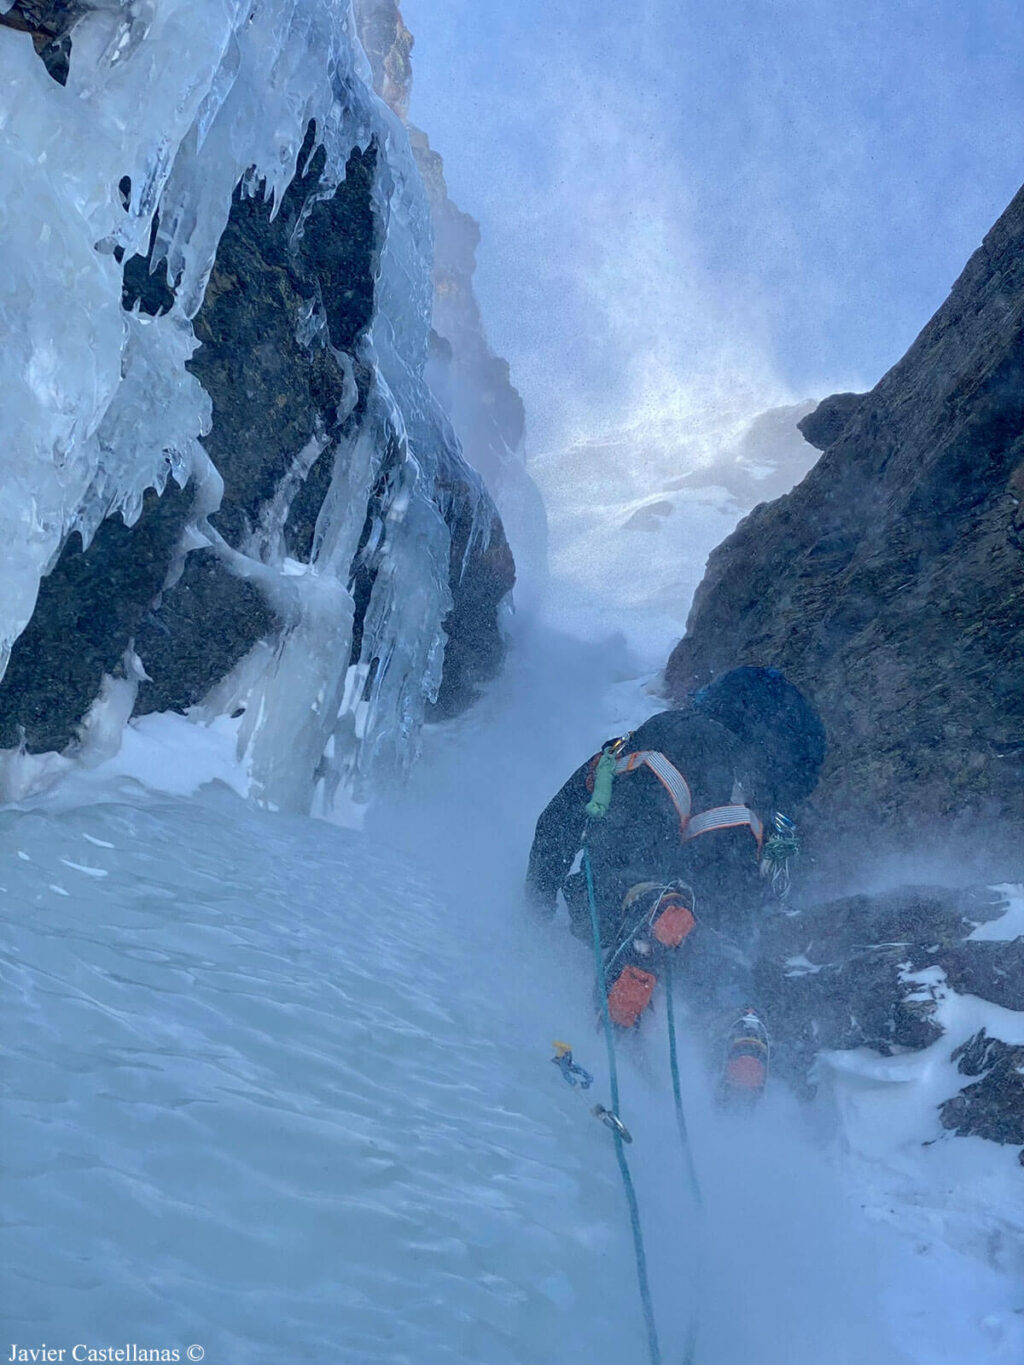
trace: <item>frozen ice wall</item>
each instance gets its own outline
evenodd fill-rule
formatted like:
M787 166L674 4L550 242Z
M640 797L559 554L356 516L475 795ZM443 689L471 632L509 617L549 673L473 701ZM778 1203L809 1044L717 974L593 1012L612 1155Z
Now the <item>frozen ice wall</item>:
M6 652L30 618L40 576L52 565L68 532L80 526L87 535L109 511L122 506L130 518L144 489L164 481L172 465L179 480L199 472L203 457L196 442L208 421L207 404L181 364L193 346L188 320L200 301L235 183L251 165L279 192L309 117L333 106L327 68L309 44L315 35L339 58L344 36L330 5L301 8L314 18L298 23L299 5L184 4L168 0L157 6L108 4L87 14L74 31L74 59L65 88L52 82L27 39L4 31L0 51L4 79L2 228L7 266L3 282L4 362L9 396L0 417L11 497L5 498L2 531L9 550L4 573L0 645ZM121 268L114 251L144 253L158 205L163 247L180 282L178 304L167 317L134 327L121 311ZM149 364L178 384L151 411L141 410L132 372ZM108 435L120 415L137 429L137 448L120 448ZM130 181L127 208L120 186Z
M25 36L0 27L0 173L6 188L0 211L5 267L0 296L6 399L0 418L7 495L0 512L5 555L0 577L0 674L32 615L41 578L52 570L72 531L88 546L103 519L117 512L131 526L143 511L145 490L187 485L192 499L185 535L165 577L172 588L187 550L208 549L227 573L254 586L276 614L278 629L241 659L207 701L206 717L223 708L247 710L240 735L257 794L271 804L306 807L319 777L328 793L342 777L392 773L409 763L420 724L440 684L449 611L450 490L458 482L468 558L492 536L493 511L425 381L431 293L431 231L425 195L401 124L373 93L347 0L158 0L152 3L106 1L75 24L67 86L52 81ZM194 328L236 193L280 207L311 121L319 180L292 228L291 244L301 240L312 209L340 185L353 150L373 150L374 310L369 324L342 356L317 296L293 322L300 344L332 355L346 379L331 422L293 452L292 466L249 534L232 539L210 524L224 494L224 474L200 442L214 421L209 395L187 367L198 346ZM282 535L306 476L323 451L333 463L307 557L297 564ZM169 307L122 309L123 262L137 256L169 281ZM351 659L355 616L351 575L359 555L369 589L359 607L361 647ZM138 681L129 643L122 671Z

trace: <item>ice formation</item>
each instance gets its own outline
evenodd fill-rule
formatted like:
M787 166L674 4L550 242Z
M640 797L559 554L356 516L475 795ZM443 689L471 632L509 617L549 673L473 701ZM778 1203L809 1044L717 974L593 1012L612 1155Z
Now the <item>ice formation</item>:
M118 511L129 525L139 516L144 491L174 481L198 489L183 549L210 545L234 575L256 579L286 625L274 644L259 644L210 697L204 714L246 706L241 735L256 792L268 804L307 807L316 779L328 796L342 777L359 784L407 765L423 715L440 682L448 608L450 535L442 501L455 465L473 503L469 546L486 542L492 523L479 483L461 462L457 440L424 380L431 308L431 227L425 194L401 123L374 94L348 0L104 0L76 23L67 85L52 80L23 36L0 31L0 65L5 93L0 114L0 223L6 264L0 294L6 399L0 418L7 479L0 526L6 552L0 576L0 676L33 610L39 585L74 530L86 545L104 518ZM229 546L206 520L220 502L222 479L199 440L211 427L210 399L185 365L198 345L193 330L237 185L280 206L311 120L327 160L315 198L332 194L354 148L378 148L373 202L379 228L374 317L358 344L358 362L371 374L366 412L348 428L317 523L311 559L299 572L287 561L281 532L293 495L317 449L295 451L294 477L284 481L249 546ZM174 305L159 317L121 308L122 259L150 251L151 270L166 265ZM359 656L349 669L354 609L349 579L357 553L374 574ZM305 344L327 344L323 314L314 305L295 324ZM368 515L375 530L360 543Z

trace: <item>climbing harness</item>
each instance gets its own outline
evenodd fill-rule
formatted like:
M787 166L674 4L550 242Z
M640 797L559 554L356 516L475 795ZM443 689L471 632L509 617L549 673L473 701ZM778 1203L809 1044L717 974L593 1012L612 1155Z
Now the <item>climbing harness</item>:
M638 750L618 758L614 766L614 774L634 773L641 767L647 767L662 785L672 801L679 819L681 841L686 842L714 830L747 826L754 836L760 852L763 839L763 824L755 812L742 803L733 803L709 809L696 815L692 814L692 796L685 778L664 754L653 750ZM611 751L607 748L601 755L602 762Z
M552 1063L558 1067L563 1077L571 1087L586 1090L593 1084L594 1077L584 1068L574 1061L571 1045L556 1041L552 1045L555 1049L555 1056L551 1058Z
M791 886L790 861L800 854L801 846L795 822L780 812L775 812L773 829L762 850L761 869L763 875L770 878L772 892L781 901L788 897Z

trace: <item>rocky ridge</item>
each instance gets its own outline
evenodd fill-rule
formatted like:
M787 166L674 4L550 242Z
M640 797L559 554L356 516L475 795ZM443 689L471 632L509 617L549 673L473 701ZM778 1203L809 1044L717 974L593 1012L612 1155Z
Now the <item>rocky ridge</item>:
M905 356L869 394L830 398L801 424L808 439L825 447L819 462L790 494L755 509L711 556L681 641L668 662L666 684L676 699L737 663L770 663L781 667L813 698L827 726L831 748L807 824L820 832L816 852L821 859L842 862L842 847L869 831L876 852L954 841L1000 855L1003 878L1019 870L1024 810L1024 496L1024 191L1020 192L984 240L943 305Z
M998 938L978 927L1008 911L1007 891L911 886L835 899L835 888L892 884L910 868L940 868L953 885L974 879L1008 883L1024 876L1024 331L1024 190L1020 191L972 257L947 300L904 357L869 394L833 394L799 423L822 457L794 490L756 508L711 555L682 638L665 669L667 686L676 702L727 669L743 664L778 665L813 699L826 724L830 747L820 787L801 817L806 845L804 895L797 907L767 921L756 972L775 1035L778 1067L801 1089L814 1085L821 1052L864 1048L886 1056L931 1050L972 1082L955 1091L955 1076L936 1117L944 1128L1006 1144L1024 1144L1024 936ZM947 1006L958 997L991 1014L968 1038L949 1033Z
M1024 899L1024 886L960 888L920 885L814 903L770 916L764 923L755 971L756 989L775 1039L774 1068L802 1093L812 1092L819 1080L821 1052L866 1049L885 1057L927 1052L956 1063L959 1074L977 1079L940 1103L937 1119L942 1128L1004 1144L1024 1145L1024 936L1012 937ZM947 1031L946 1006L958 997L971 997L982 1014L993 1005L987 1025L966 1037ZM1005 1026L1006 1010L1019 1020L1009 1044L987 1031Z

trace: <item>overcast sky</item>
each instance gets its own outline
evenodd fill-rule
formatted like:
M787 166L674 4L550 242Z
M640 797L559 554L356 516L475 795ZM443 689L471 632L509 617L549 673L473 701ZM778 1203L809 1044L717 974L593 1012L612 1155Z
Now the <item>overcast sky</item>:
M451 194L483 227L477 284L492 345L509 359L527 402L534 451L579 432L592 434L647 414L684 413L703 396L741 391L771 401L872 384L902 353L946 294L970 253L1024 179L1024 2L1017 0L651 0L612 5L602 0L401 0L415 38L413 115L445 159Z

